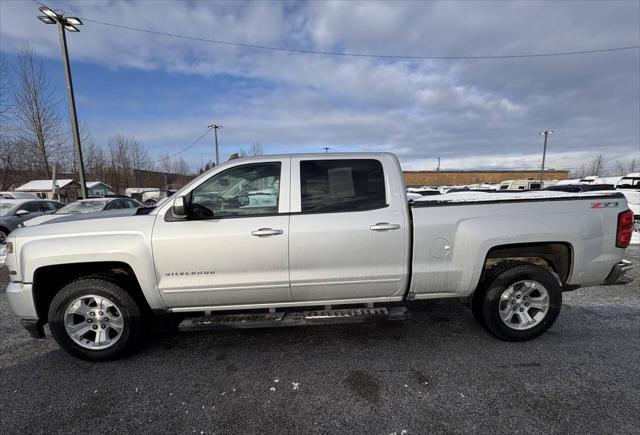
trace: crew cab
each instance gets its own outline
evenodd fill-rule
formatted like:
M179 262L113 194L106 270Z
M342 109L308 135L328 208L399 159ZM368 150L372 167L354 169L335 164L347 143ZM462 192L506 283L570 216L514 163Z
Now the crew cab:
M138 348L149 318L160 313L191 315L180 323L181 329L206 329L216 327L281 326L406 317L409 301L440 298L460 298L468 302L477 320L497 338L515 341L535 338L552 326L560 311L563 291L591 285L628 283L631 264L622 258L631 237L632 214L622 193L525 192L507 193L461 192L407 200L402 171L396 156L386 153L336 154L267 156L231 160L201 175L156 207L134 210L131 216L59 222L19 229L9 235L4 249L10 280L6 293L14 313L33 336L42 337L45 322L61 347L77 357L96 361L117 358Z

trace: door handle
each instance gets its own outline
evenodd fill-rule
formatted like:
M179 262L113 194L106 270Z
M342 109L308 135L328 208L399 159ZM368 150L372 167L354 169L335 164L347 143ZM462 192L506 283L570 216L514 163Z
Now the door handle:
M260 228L262 229L255 230L250 233L254 236L261 237L265 237L270 236L279 235L283 234L283 230L278 229L266 228Z
M400 228L400 224L393 224L385 222L381 222L370 226L371 231L382 231L395 230Z

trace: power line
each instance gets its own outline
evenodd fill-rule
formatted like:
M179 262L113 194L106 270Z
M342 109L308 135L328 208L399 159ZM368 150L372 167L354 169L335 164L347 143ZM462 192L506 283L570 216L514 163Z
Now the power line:
M634 45L596 49L538 53L532 53L505 55L462 55L440 56L402 55L395 55L364 53L327 51L289 48L221 40L198 37L174 33L164 32L124 25L111 23L84 17L79 17L85 21L114 28L151 34L174 38L231 46L263 50L278 51L290 53L368 58L407 60L487 60L567 56L603 53L639 49L640 45ZM38 0L31 0L36 3L45 6Z
M161 162L166 159L172 158L178 155L183 153L191 148L200 142L206 135L209 132L210 128L206 128L208 129L203 133L193 142L191 144L180 151L177 152L166 156L155 161L157 162Z
M375 54L366 53L344 52L325 51L279 47L212 39L158 31L117 24L81 17L84 21L120 29L140 32L181 39L231 46L255 49L286 52L291 53L353 57L407 60L481 60L550 57L589 54L620 51L636 49L640 48L640 45L584 50L556 52L519 54L510 55L446 56L395 55Z

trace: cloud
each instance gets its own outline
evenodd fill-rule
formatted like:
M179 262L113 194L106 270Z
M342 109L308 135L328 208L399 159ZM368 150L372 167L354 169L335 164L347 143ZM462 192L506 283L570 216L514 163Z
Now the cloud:
M522 164L538 166L540 144L539 129L554 128L549 158L553 164L574 167L600 153L622 159L640 156L640 55L638 50L608 54L512 60L460 61L396 61L280 53L211 44L115 29L87 22L80 33L69 37L73 59L115 70L137 69L148 72L150 79L159 74L202 77L214 82L229 76L233 92L198 99L188 114L177 113L169 118L114 119L107 128L100 126L97 135L108 135L110 131L129 131L161 151L178 143L189 144L210 120L198 113L216 113L225 128L223 134L228 148L259 141L268 151L318 151L323 145L342 150L389 150L397 152L404 164L414 168L441 156L452 165L486 167ZM73 15L126 25L207 38L295 48L389 54L468 55L554 52L629 45L640 41L639 2L215 2L74 2L53 3ZM0 50L11 53L26 39L41 56L56 57L59 50L54 30L33 19L37 9L29 2L0 2ZM186 154L193 161L199 161L199 151ZM260 81L266 86L247 86Z

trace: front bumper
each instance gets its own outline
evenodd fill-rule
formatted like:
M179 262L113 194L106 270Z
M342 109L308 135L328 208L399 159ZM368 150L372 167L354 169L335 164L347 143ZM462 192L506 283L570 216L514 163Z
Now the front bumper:
M6 293L9 304L12 310L20 320L21 325L27 330L32 337L37 338L44 338L43 322L38 318L32 292L32 285L19 282L10 282L6 289Z
M38 320L38 317L32 291L32 285L19 282L10 282L6 289L7 298L10 306L15 315L21 319L32 320Z
M623 259L613 267L610 273L606 279L603 284L606 285L623 285L631 282L635 279L631 275L627 273L633 269L633 264L629 261Z

